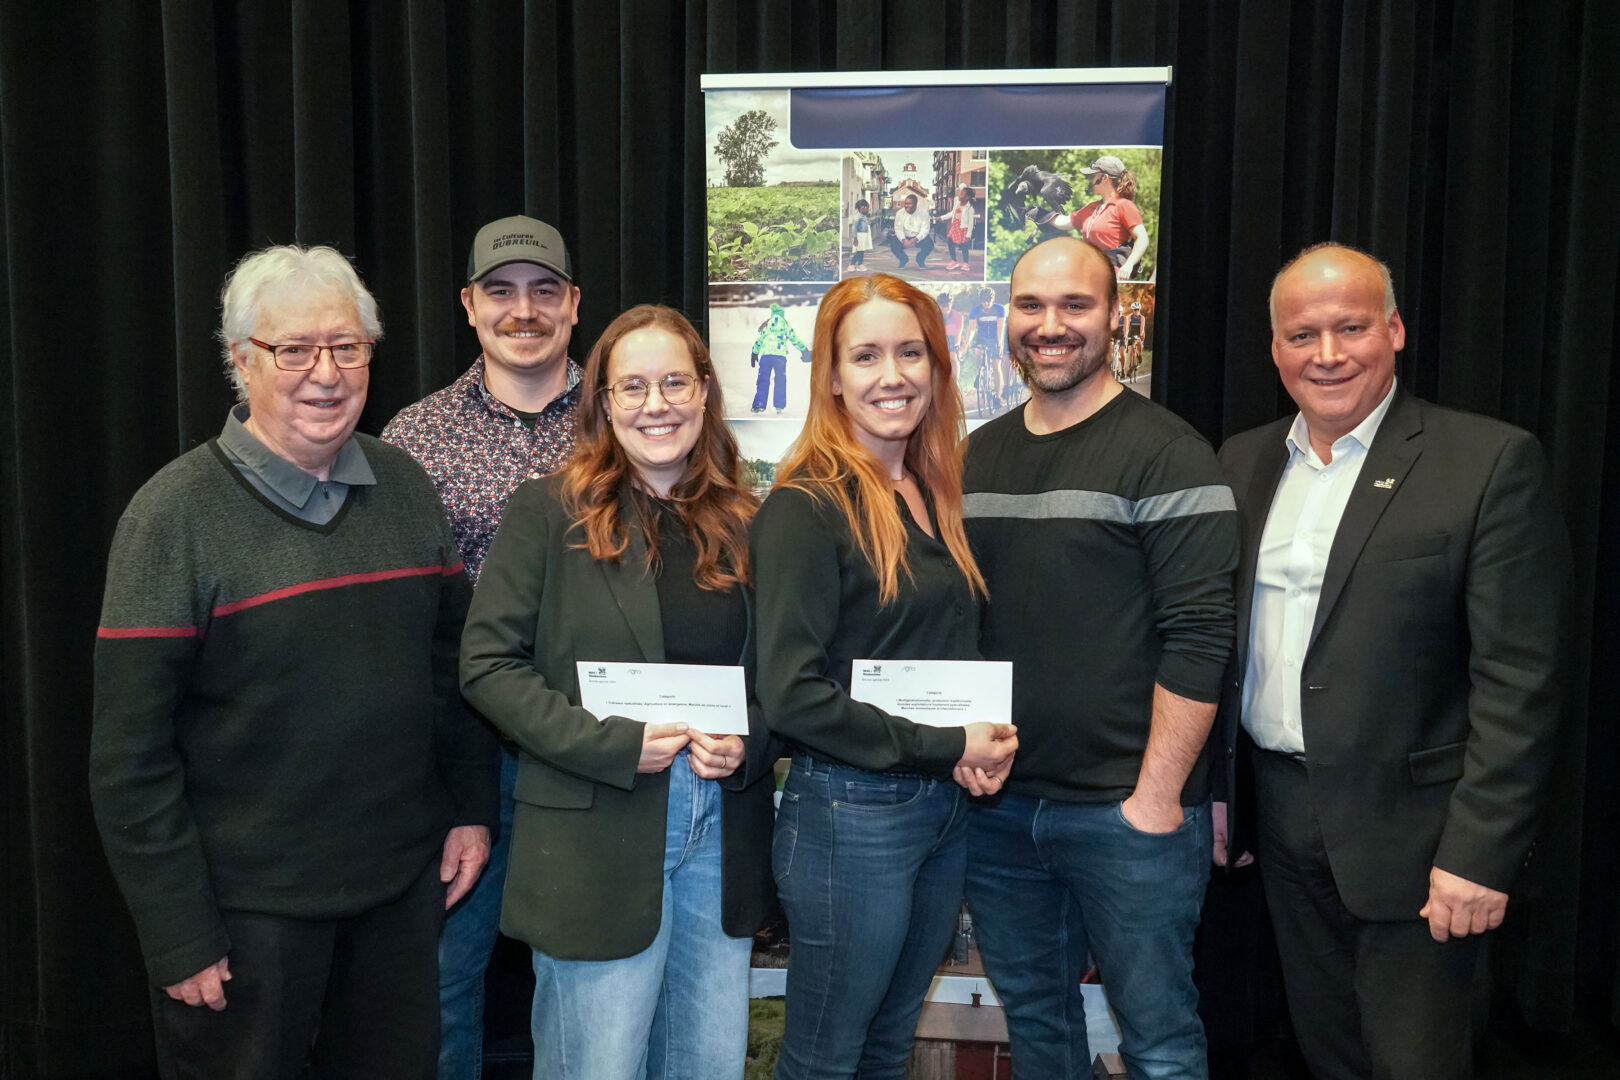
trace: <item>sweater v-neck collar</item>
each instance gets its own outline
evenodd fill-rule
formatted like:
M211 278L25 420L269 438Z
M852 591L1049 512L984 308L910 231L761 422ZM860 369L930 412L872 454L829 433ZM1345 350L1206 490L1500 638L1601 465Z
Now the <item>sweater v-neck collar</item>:
M260 504L290 524L320 535L331 535L348 515L363 487L352 488L334 516L327 522L320 524L303 519L279 506L258 490L226 454L216 437L208 441L207 445L220 465L238 486Z

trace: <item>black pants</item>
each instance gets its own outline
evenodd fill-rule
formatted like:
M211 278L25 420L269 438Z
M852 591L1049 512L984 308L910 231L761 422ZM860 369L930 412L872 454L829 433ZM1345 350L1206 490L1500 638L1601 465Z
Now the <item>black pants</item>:
M1305 765L1286 756L1257 750L1254 755L1259 814L1258 861L1277 939L1286 996L1303 1056L1318 1080L1364 1080L1369 1077L1462 1080L1472 1077L1475 1007L1483 988L1484 937L1476 935L1435 943L1424 919L1374 923L1354 917L1340 899L1313 807Z
M231 980L223 984L227 1006L219 1012L173 1000L160 988L154 990L153 1006L159 1070L165 1080L229 1078L301 1078L307 1060L314 1078L430 1079L436 1074L439 1020L436 940L443 915L444 885L439 882L437 858L398 900L343 920L315 921L231 911L222 913L232 945L228 956Z

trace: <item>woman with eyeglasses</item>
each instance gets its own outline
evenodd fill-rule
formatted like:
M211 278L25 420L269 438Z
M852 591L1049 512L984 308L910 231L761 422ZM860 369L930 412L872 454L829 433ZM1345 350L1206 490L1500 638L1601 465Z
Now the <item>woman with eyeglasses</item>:
M994 793L1008 773L1017 743L1011 725L982 722L951 728L929 727L852 698L853 660L978 660L979 612L986 591L963 529L960 442L964 420L939 310L932 298L891 275L847 278L826 293L818 311L812 342L811 392L807 420L754 523L751 542L758 597L760 652L759 695L772 731L784 738L793 755L774 834L773 867L790 932L785 1028L776 1079L904 1077L922 1001L958 918L965 870L965 788Z
M775 756L752 708L749 736L713 736L682 724L642 723L635 716L597 716L581 707L576 661L743 665L751 694L753 662L746 537L755 501L740 485L738 447L722 420L721 394L707 350L685 317L668 308L642 305L615 318L592 350L584 370L574 457L558 474L518 487L489 552L461 642L464 697L520 747L512 851L502 910L501 930L532 945L536 987L532 1011L536 1079L605 1080L741 1077L746 1056L749 943L773 903L768 860Z

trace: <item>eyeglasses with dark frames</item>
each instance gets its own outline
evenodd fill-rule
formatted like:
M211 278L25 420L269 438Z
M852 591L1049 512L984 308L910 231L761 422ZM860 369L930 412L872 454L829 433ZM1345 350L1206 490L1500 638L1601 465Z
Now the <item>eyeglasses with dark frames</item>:
M631 376L617 381L604 389L619 407L628 410L641 408L646 402L653 382L641 377ZM666 375L656 382L664 401L671 405L681 405L691 401L699 380L694 374L677 372Z
M292 372L310 371L318 364L321 351L329 352L334 364L341 369L354 369L366 367L371 361L376 341L339 342L328 345L304 343L271 344L249 337L251 343L270 352L277 368Z

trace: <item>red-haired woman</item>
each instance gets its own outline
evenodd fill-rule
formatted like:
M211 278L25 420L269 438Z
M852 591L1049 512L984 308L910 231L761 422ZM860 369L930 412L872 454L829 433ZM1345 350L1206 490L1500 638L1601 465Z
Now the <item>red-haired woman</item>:
M794 755L773 839L773 868L791 933L785 1032L776 1076L781 1080L815 1077L902 1077L924 995L952 931L963 891L965 803L959 781L997 790L1010 765L1017 741L1010 725L979 723L953 728L928 727L855 700L849 694L853 659L978 659L979 609L986 590L964 536L960 489L962 412L938 307L926 294L892 276L879 274L841 281L820 302L812 343L811 393L807 420L754 524L751 543L757 592L761 666L757 690L772 731L786 740Z
M755 501L740 485L738 448L722 420L721 395L709 355L688 321L672 309L643 305L614 319L592 350L583 375L575 455L561 473L517 488L489 552L462 637L462 679L465 698L520 746L513 841L501 921L503 931L532 945L537 984L532 1012L536 1077L588 1080L741 1077L745 1059L749 941L771 906L769 829L773 756L761 724L749 737L708 735L684 725L639 723L635 717L597 716L580 707L576 661L665 662L753 667L746 536Z

